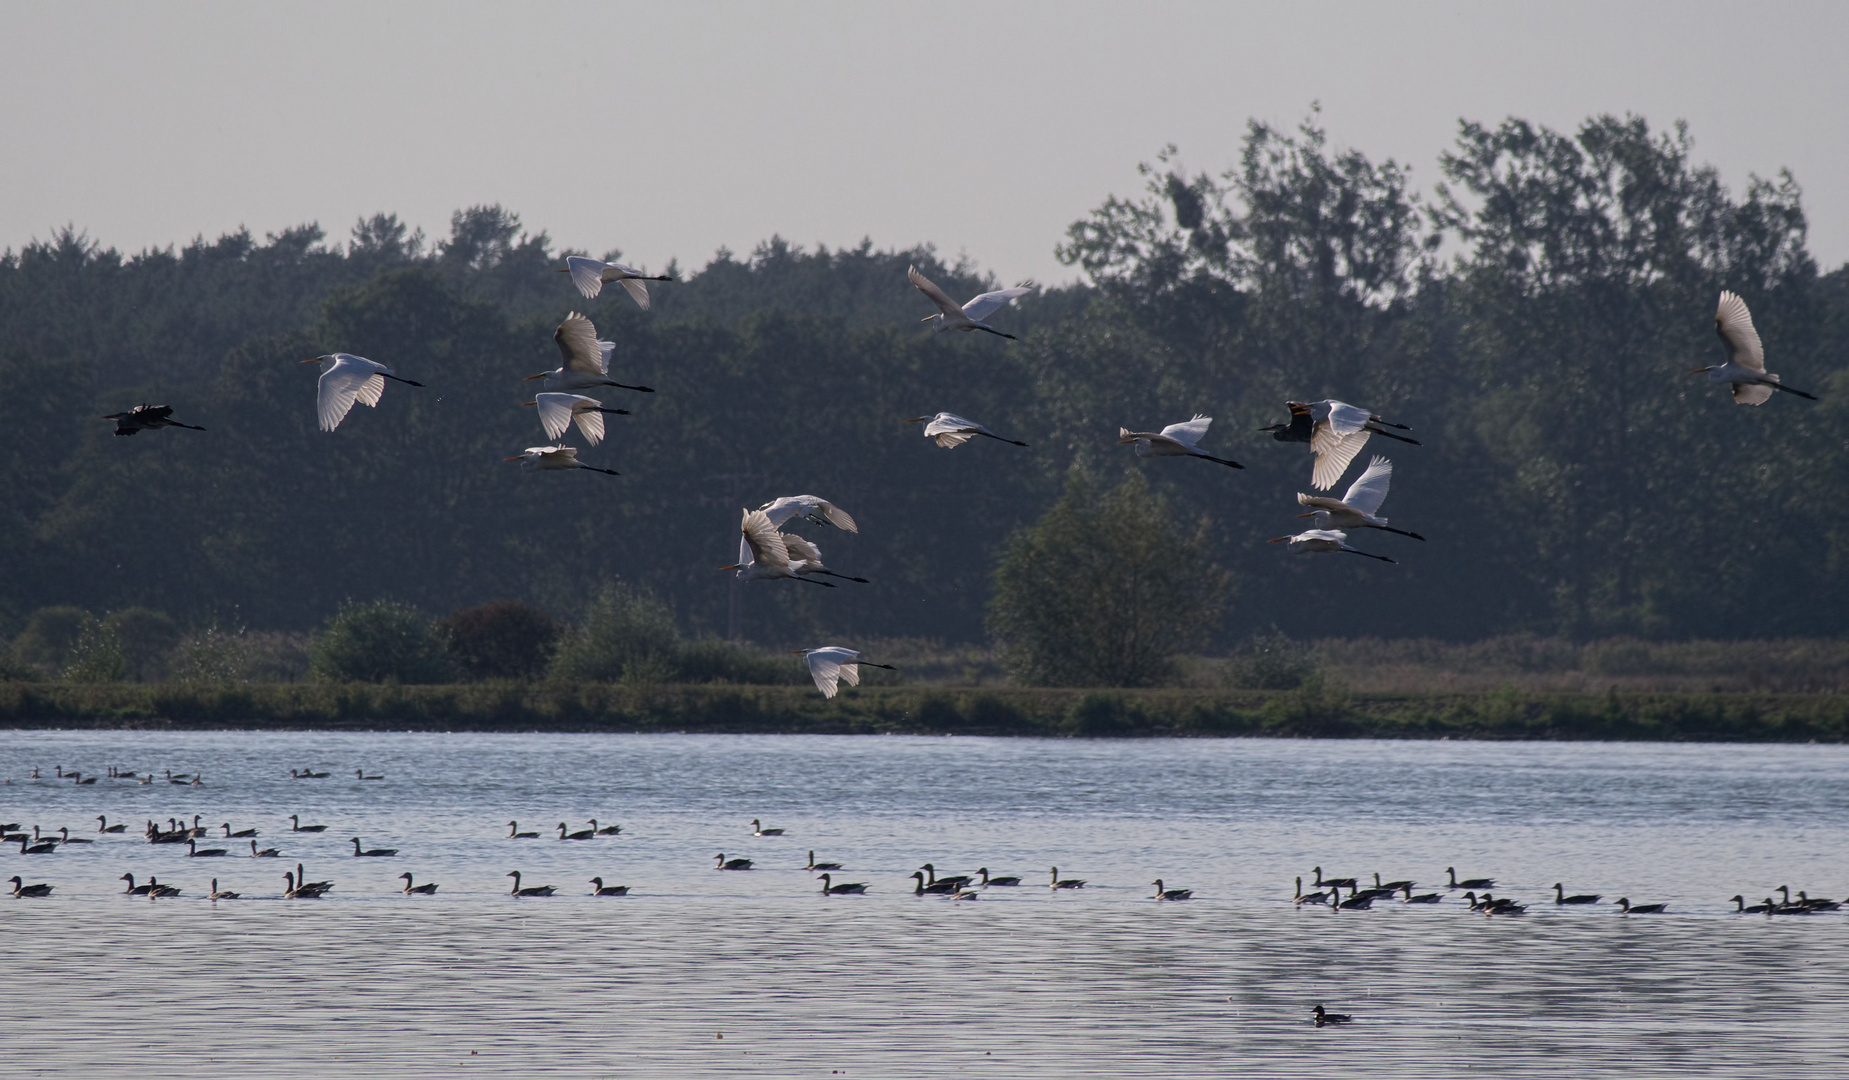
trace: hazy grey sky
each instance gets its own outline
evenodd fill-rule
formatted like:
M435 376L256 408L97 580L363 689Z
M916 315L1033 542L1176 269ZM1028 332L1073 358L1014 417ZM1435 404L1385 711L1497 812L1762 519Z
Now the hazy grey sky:
M775 233L803 244L935 245L949 258L964 252L1001 278L1071 279L1052 254L1067 225L1110 194L1137 190L1135 166L1172 140L1191 170L1230 166L1248 116L1291 125L1318 99L1333 143L1409 163L1428 190L1460 116L1492 122L1512 114L1568 130L1591 113L1637 111L1659 128L1687 119L1699 159L1715 164L1733 187L1788 166L1805 188L1812 249L1827 269L1849 260L1848 4L1580 3L1511 4L687 3L105 3L0 1L0 248L16 248L69 222L125 252L248 227L258 235L313 220L342 241L358 217L386 210L440 238L455 208L498 201L565 247L624 250L634 262L701 266L721 244L742 252Z

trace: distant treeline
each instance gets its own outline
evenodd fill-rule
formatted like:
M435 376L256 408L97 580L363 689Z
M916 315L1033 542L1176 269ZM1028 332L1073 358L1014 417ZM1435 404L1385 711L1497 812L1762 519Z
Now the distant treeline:
M830 702L807 687L583 684L570 686L507 683L435 686L316 684L211 687L0 683L0 727L75 727L180 729L663 732L819 734L911 734L1070 737L1238 737L1777 742L1841 742L1849 737L1849 696L1745 694L1525 694L1511 689L1482 694L1348 694L1307 687L1294 691L1250 691L880 688L847 690Z
M0 476L0 631L17 635L35 608L163 611L186 629L310 630L350 600L392 599L434 617L505 597L575 621L608 582L623 581L664 599L690 640L728 631L739 508L797 492L824 495L855 515L860 535L814 530L831 566L874 581L830 590L769 582L739 588L743 635L775 646L898 636L979 642L1002 543L1052 505L1073 468L1110 478L1137 468L1189 519L1204 516L1237 592L1216 649L1273 626L1296 639L1365 636L1471 640L1519 630L1578 639L1842 635L1849 616L1849 270L1820 274L1805 248L1800 192L1788 176L1728 192L1680 132L1652 132L1641 119L1598 117L1565 134L1521 122L1465 127L1438 167L1446 189L1420 197L1406 167L1328 148L1313 120L1294 133L1252 124L1241 161L1221 175L1190 175L1158 160L1141 196L1111 199L1073 228L1061 253L1086 283L1029 297L990 320L1021 338L929 334L917 322L931 307L904 279L913 262L961 297L994 282L926 251L801 250L776 239L658 286L648 313L615 288L586 303L556 270L564 253L499 207L465 209L434 244L382 214L333 244L313 225L257 240L245 232L127 257L69 231L0 258L0 418L14 447ZM1282 401L1334 396L1411 425L1424 447L1374 446L1397 462L1388 516L1431 539L1368 538L1401 561L1291 557L1263 540L1293 531L1310 455L1253 430L1285 417ZM576 309L618 345L615 368L658 393L605 395L635 415L611 418L611 440L583 456L623 474L525 474L502 458L544 441L519 378L557 365L551 328ZM1749 301L1773 371L1824 399L1741 408L1691 370L1719 358L1711 316L1723 287ZM329 436L315 430L313 369L294 362L333 349L368 355L427 387L396 386ZM1139 461L1114 442L1119 425L1148 430L1199 413L1216 417L1205 448L1245 463L1243 473L1182 460ZM1032 444L933 448L899 418L954 410ZM115 437L99 416L146 400L206 429Z

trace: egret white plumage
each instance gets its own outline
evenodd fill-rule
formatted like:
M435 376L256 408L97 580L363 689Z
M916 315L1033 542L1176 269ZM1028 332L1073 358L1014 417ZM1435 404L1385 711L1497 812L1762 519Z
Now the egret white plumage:
M827 500L813 495L782 496L758 508L765 513L773 525L780 529L791 519L799 517L817 524L826 524L851 532L858 533L857 526L852 517L844 511Z
M572 256L567 258L567 267L560 269L560 273L569 273L574 284L585 298L590 299L599 295L604 284L619 281L642 310L650 309L650 300L645 281L673 281L672 275L647 275L623 264L596 260L585 257Z
M118 436L131 436L142 430L152 430L164 427L176 427L200 431L207 430L202 427L182 423L171 419L172 406L154 406L142 404L128 411L105 415L103 419L116 421L117 426L114 434Z
M502 460L523 462L523 468L545 471L581 469L613 475L620 475L617 471L589 465L575 460L579 448L561 445L528 447L521 455L507 457Z
M1783 391L1811 400L1817 400L1814 395L1782 384L1779 375L1765 371L1763 345L1753 325L1750 313L1743 299L1729 291L1722 291L1715 318L1716 331L1728 356L1724 364L1695 369L1689 373L1708 373L1711 382L1729 382L1735 404L1757 406L1773 396L1774 391Z
M955 448L975 436L980 435L1025 448L1028 444L996 435L984 426L948 412L940 412L932 416L904 419L905 423L926 422L923 434L928 438L934 439L939 447Z
M763 510L743 510L739 563L719 568L734 571L737 578L744 580L769 580L786 578L833 588L834 584L798 575L793 568L784 536L772 525Z
M858 668L862 665L896 671L894 666L874 663L863 659L861 653L838 645L812 649L791 651L805 656L809 670L817 687L827 699L832 699L838 693L838 682L844 680L851 686L858 686L860 681Z
M1337 553L1351 553L1391 563L1397 562L1389 557L1359 551L1345 544L1346 535L1343 531L1317 529L1290 536L1274 538L1266 542L1288 542L1290 552L1294 554Z
M822 575L840 578L860 583L869 583L867 579L839 573L829 569L824 565L819 547L801 536L790 533L781 533L791 562L791 568L799 575Z
M1317 528L1344 530L1363 528L1375 528L1421 540L1426 539L1420 534L1390 527L1387 518L1376 516L1388 492L1393 466L1390 460L1376 454L1367 468L1350 486L1341 499L1297 493L1297 502L1310 510L1298 517L1315 517Z
M1196 414L1190 421L1168 425L1159 432L1133 432L1120 427L1119 445L1135 443L1135 452L1140 457L1188 456L1197 457L1234 468L1244 469L1238 462L1213 456L1199 449L1197 443L1206 433L1212 421L1210 417Z
M1258 429L1271 432L1276 441L1309 443L1316 458L1312 475L1312 485L1321 490L1331 489L1373 433L1415 445L1423 445L1418 440L1394 434L1386 429L1410 430L1408 426L1385 421L1376 413L1332 399L1312 403L1286 402L1293 419L1288 423L1275 424Z
M957 330L966 332L980 330L1012 340L1016 336L995 329L981 320L1014 300L1033 291L1033 283L1030 279L1014 287L984 293L959 306L935 284L919 272L915 266L908 268L908 279L939 308L939 313L923 318L924 322L936 321L935 331Z
M652 388L619 383L608 378L610 358L615 348L614 343L598 340L593 322L579 313L573 312L555 329L554 339L564 361L559 368L526 377L523 381L545 379L548 390L565 392L608 386L653 393Z
M521 403L525 406L537 407L539 418L549 438L560 439L575 421L590 446L595 446L605 438L604 414L630 415L628 410L605 407L599 400L588 396L564 393L548 392L537 394L534 401Z
M399 377L387 366L353 354L335 353L307 359L300 363L326 363L318 381L318 413L320 430L332 432L339 426L356 402L375 408L382 395L386 378L412 386L423 387L422 383Z

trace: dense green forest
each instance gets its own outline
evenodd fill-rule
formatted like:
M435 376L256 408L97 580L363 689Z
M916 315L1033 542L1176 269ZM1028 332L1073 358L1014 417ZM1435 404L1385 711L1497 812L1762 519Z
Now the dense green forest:
M1654 131L1640 118L1597 117L1568 133L1524 123L1464 124L1430 191L1403 165L1328 146L1313 117L1294 132L1251 123L1241 159L1221 174L1184 175L1168 153L1145 167L1146 191L1104 200L1059 247L1083 282L1029 296L990 320L1020 338L931 333L918 322L933 309L904 277L913 262L958 297L995 285L972 264L946 266L930 251L810 250L776 238L658 284L646 313L615 287L586 302L556 270L567 252L499 206L467 208L434 243L381 214L334 241L312 224L258 240L245 232L125 257L72 228L0 258L0 406L13 448L0 478L0 632L16 633L37 607L156 608L192 628L310 629L348 600L395 599L434 616L499 598L522 599L569 620L617 580L663 598L688 633L725 633L736 587L743 636L777 646L880 636L982 641L996 564L1012 533L1040 519L1077 469L1106 485L1137 469L1186 521L1206 519L1212 558L1229 574L1234 599L1211 644L1222 647L1274 628L1292 636L1475 639L1520 631L1567 637L1722 638L1843 634L1849 626L1849 270L1820 273L1806 249L1800 190L1788 175L1728 191L1682 130ZM1365 405L1413 428L1423 447L1373 443L1397 464L1387 515L1430 542L1369 534L1366 545L1400 561L1292 557L1264 540L1300 529L1293 493L1308 490L1309 452L1255 431L1285 417L1284 400L1328 397ZM584 460L622 473L528 473L501 459L544 441L519 378L558 364L550 331L568 311L583 311L618 348L612 374L659 391L603 395L631 411ZM732 584L740 508L797 492L827 496L859 519L859 535L809 528L833 567L874 582L826 590L785 582ZM1711 316L1723 287L1749 302L1773 371L1822 397L1743 408L1690 369L1719 361ZM426 388L395 385L329 435L315 430L315 370L296 361L336 349L381 360ZM1204 448L1246 464L1240 472L1190 460L1139 460L1116 442L1119 425L1147 431L1198 413L1216 418ZM1031 443L936 449L900 419L944 409ZM144 402L172 404L175 417L208 428L116 438L99 416Z

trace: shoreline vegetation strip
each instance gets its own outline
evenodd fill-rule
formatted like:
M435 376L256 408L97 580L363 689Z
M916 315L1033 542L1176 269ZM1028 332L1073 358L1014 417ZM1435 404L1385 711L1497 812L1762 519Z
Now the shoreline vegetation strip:
M862 687L826 701L808 687L711 684L487 683L440 685L303 683L230 685L0 683L0 725L18 728L905 734L1056 737L1259 737L1757 742L1849 742L1849 694L1811 693L1611 691L1603 693L1546 693L1508 688L1484 692L1358 693L1312 689L1279 691L1170 689L1120 690L910 687Z

